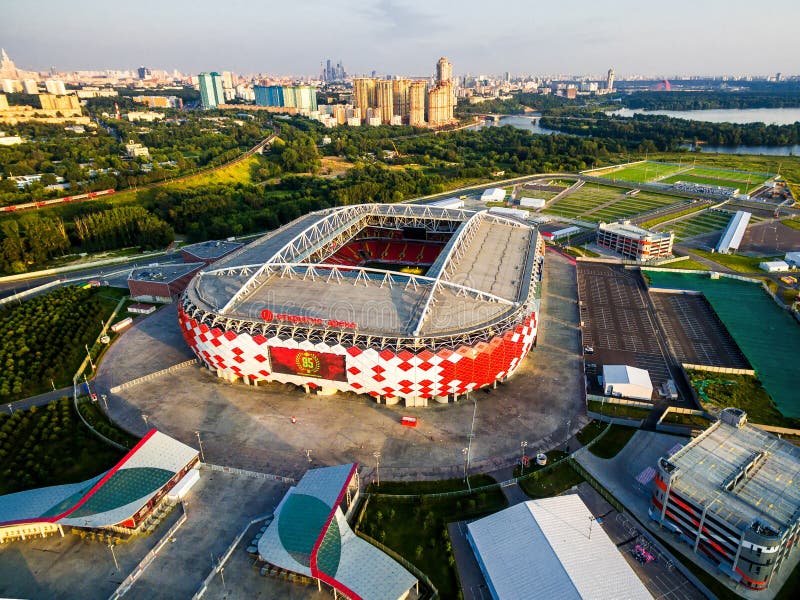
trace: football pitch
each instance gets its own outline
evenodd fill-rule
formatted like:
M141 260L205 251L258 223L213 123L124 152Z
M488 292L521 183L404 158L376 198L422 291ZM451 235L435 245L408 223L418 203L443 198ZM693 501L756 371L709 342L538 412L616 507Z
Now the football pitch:
M614 167L590 173L590 175L618 181L624 181L632 183L659 183L670 184L680 181L695 183L705 185L739 188L742 192L753 189L768 180L771 176L761 173L754 173L688 164L680 165L650 161L646 161L627 166Z
M541 212L549 214L579 219L592 222L611 221L630 217L657 209L685 202L682 198L643 191L630 196L628 189L591 183L587 183L580 188L559 200Z
M594 173L591 175L617 180L638 183L650 182L658 178L667 176L681 170L686 167L670 164L648 161L620 168L613 168L605 171Z

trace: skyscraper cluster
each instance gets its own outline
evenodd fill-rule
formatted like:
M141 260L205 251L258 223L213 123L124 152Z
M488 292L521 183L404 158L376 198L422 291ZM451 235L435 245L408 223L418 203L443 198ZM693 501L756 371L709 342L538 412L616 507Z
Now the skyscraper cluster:
M325 65L322 69L321 76L322 81L327 83L338 82L342 82L346 79L347 75L341 61L333 65L330 59L327 59Z
M455 104L455 97L452 76L452 64L443 56L437 63L435 85L429 89L427 80L359 78L353 79L353 91L354 105L361 121L371 125L382 124L425 126L437 127L453 122L453 112Z

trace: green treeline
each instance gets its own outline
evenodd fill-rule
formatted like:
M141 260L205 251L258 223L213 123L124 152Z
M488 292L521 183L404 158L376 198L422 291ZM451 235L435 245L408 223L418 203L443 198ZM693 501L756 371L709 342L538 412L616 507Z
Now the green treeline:
M595 115L591 117L542 117L541 126L567 133L615 140L631 149L668 151L677 149L683 144L699 141L715 146L762 145L779 146L800 144L800 122L789 125L766 125L762 123L741 124L725 123L714 123L671 118L666 116L637 114L630 118Z
M75 217L70 222L54 216L42 216L38 213L9 216L0 222L0 271L7 273L22 273L37 268L52 259L69 253L72 248L82 252L108 250L132 246L147 249L163 248L174 240L174 231L168 224L140 206L125 206L103 210L95 210Z
M800 107L800 92L788 91L751 91L741 92L719 91L644 91L622 96L621 101L624 106L634 109L657 110L688 110L721 109L772 108Z

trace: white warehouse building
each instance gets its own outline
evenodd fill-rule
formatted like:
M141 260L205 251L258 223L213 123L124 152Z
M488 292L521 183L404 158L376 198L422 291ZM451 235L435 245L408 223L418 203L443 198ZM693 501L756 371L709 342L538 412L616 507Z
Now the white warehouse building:
M625 365L603 365L603 386L604 394L610 396L647 400L652 400L653 386L647 370Z
M481 202L501 202L505 200L506 194L505 190L501 188L489 188L484 191L481 196Z
M727 254L738 249L750 220L751 213L744 211L737 211L730 221L727 227L723 233L716 248L716 252Z

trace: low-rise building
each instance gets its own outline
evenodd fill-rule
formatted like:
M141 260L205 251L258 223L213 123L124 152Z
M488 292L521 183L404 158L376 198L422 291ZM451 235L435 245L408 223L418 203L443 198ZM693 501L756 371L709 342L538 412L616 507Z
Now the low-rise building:
M505 200L506 195L506 191L501 188L489 188L484 191L481 196L481 202L501 202Z
M726 254L738 250L740 244L745 233L751 217L751 213L744 211L737 211L731 218L718 243L716 249L717 252Z
M140 143L128 142L125 147L126 153L128 157L133 158L142 156L145 157L149 157L149 149Z
M131 298L138 301L149 302L170 303L182 293L197 271L204 267L206 263L171 264L157 264L133 269L128 278L128 285Z
M649 512L651 518L678 535L699 556L710 561L711 566L749 589L765 590L776 575L795 554L800 537L800 448L747 422L747 414L740 409L726 408L704 432L676 452L659 460Z
M567 495L524 502L468 524L467 537L494 600L607 599L651 599L652 596L578 494Z
M783 260L792 267L800 268L800 251L794 251L792 252L787 252Z
M652 396L653 386L648 371L646 370L626 365L603 365L603 385L604 395L628 398L650 401Z
M628 220L621 223L606 223L602 222L598 223L596 243L599 247L607 249L626 258L638 261L645 261L672 256L672 247L674 239L674 232L654 232L632 224Z
M788 263L784 261L780 260L774 261L764 261L759 264L759 268L765 271L770 272L782 272L789 271L790 267Z

